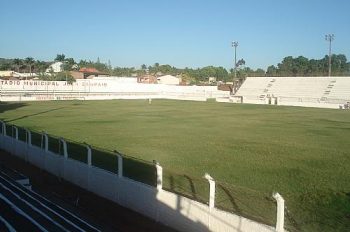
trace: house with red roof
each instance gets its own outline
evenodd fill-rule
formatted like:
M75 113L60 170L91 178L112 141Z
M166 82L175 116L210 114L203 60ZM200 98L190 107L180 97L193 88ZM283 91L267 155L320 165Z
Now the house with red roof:
M71 71L70 74L76 79L93 79L95 77L103 77L110 76L109 74L102 72L94 68L90 67L83 67L78 70L80 71Z

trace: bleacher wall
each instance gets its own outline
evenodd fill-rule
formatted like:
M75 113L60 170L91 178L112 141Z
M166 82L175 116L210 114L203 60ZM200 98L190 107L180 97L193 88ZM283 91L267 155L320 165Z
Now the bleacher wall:
M219 91L216 86L177 86L157 84L127 83L129 82L114 80L95 80L78 80L71 84L64 81L58 81L20 80L0 80L0 101L24 101L47 100L69 100L73 99L88 100L119 99L140 99L157 98L204 101L208 98L225 97L229 97L229 92L225 91Z

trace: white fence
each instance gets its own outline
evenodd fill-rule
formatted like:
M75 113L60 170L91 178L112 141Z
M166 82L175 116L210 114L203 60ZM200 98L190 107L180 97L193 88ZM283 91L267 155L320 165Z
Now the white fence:
M70 182L101 196L153 219L156 221L181 231L258 231L262 232L266 231L284 231L284 202L282 197L278 193L274 196L277 201L277 217L276 228L262 224L234 214L220 210L215 207L215 182L208 174L206 177L210 185L210 193L208 197L209 204L204 204L165 190L162 188L163 182L162 166L154 163L157 175L157 182L155 187L132 180L123 176L123 157L118 153L118 169L117 174L92 166L91 159L91 148L86 144L87 156L87 163L80 162L69 158L67 150L67 143L61 138L63 156L49 150L48 136L43 133L42 148L32 145L32 136L30 131L26 130L26 143L19 139L18 127L12 126L12 136L6 135L7 127L5 123L1 121L0 148L27 161L28 162Z

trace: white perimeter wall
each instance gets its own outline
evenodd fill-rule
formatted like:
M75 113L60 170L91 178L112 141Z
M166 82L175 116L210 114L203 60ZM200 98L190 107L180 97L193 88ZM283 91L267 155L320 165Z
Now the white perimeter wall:
M0 134L0 148L9 152L51 173L90 191L98 195L138 212L159 222L181 231L196 231L200 232L207 231L230 231L249 232L254 231L267 232L276 231L272 227L261 224L237 215L232 214L215 208L210 208L206 205L173 193L163 190L158 190L154 187L143 184L124 177L119 177L115 174L53 153L2 134Z
M230 96L228 91L219 91L216 86L177 86L157 84L128 83L124 81L114 80L93 80L78 80L70 85L64 81L35 81L31 80L27 81L20 81L0 80L1 101L47 100L84 99L86 100L103 99L120 99L161 98L205 101L207 98L226 97Z

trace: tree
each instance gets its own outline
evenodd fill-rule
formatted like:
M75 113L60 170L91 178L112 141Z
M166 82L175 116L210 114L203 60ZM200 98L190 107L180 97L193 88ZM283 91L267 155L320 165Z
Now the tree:
M13 61L13 63L16 67L17 72L19 73L19 69L22 64L23 63L21 59L17 58L16 57Z
M40 80L51 81L66 81L70 84L76 81L74 77L67 71L63 71L65 72L55 73L51 72L51 74L44 73L40 73L38 76L38 77Z
M56 61L58 61L63 62L65 59L65 55L63 54L57 54L55 60Z
M295 59L294 58L293 74L296 76L306 76L308 73L308 66L309 60L306 58L302 56L300 56Z
M257 75L258 77L261 76L259 77L265 76L266 73L264 72L266 71L260 68L259 68L254 72L256 77Z
M272 77L277 76L277 68L273 65L272 65L268 67L266 73L267 76L271 76Z
M72 68L76 63L73 58L66 58L63 62L63 70L67 71L71 71L72 69Z
M29 71L31 77L32 75L32 67L35 61L34 60L32 57L27 57L26 59L25 57L25 61L26 65L29 67Z
M310 59L308 63L308 71L307 76L321 76L323 75L323 71L321 70L323 70L322 63L321 64L320 60L312 59Z
M47 62L38 60L35 63L35 68L38 73L44 73L47 69L49 66L49 64Z
M293 58L292 56L288 56L283 59L282 62L277 65L279 72L281 76L292 76L293 62Z
M187 84L195 84L195 82L196 82L194 78L192 77L187 73L183 73L182 75L181 73L181 81Z
M328 54L323 58L318 60L316 59L310 59L310 60L305 57L301 56L294 58L290 56L284 58L281 63L278 64L276 70L272 70L271 66L268 68L267 75L271 76L275 71L278 76L326 76L328 73ZM349 63L347 63L347 59L345 55L341 54L338 55L334 54L332 56L332 74L338 76L345 76L349 74Z
M64 72L57 73L54 78L55 78L55 81L66 81L71 84L73 82L75 82L75 78L73 78L73 77L68 71L64 71Z
M112 74L112 67L111 62L112 61L108 60L108 71L111 76Z
M236 66L237 68L243 65L245 65L245 60L243 59L241 59L237 61Z
M332 55L332 71L333 75L339 76L340 75L344 75L347 71L347 59L345 55L341 54L337 55Z
M225 68L221 67L216 67L215 70L216 70L216 74L215 76L217 81L228 81L228 75L229 77L227 70Z

